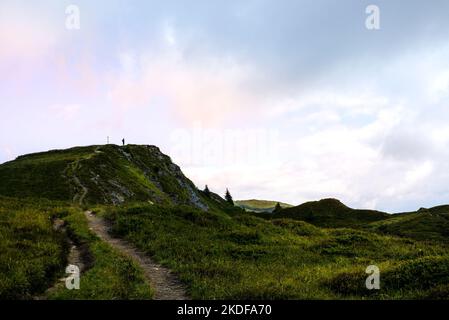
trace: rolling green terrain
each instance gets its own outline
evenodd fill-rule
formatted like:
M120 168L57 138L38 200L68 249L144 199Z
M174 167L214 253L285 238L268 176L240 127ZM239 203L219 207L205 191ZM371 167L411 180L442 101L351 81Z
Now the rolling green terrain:
M253 199L249 200L239 200L235 201L236 206L246 210L246 211L257 212L265 212L272 213L275 208L275 207L278 202L276 201L260 200ZM285 208L294 207L291 205L286 203L280 202L279 203L281 207L281 208Z
M84 212L87 208L108 220L112 227L111 231L116 237L123 238L162 265L174 271L185 286L190 297L197 299L449 299L449 205L394 215L378 211L351 209L335 199L326 199L291 207L286 206L275 214L266 214L277 202L250 200L231 205L215 193L205 193L197 189L175 164L155 146L124 146L106 145L74 148L27 155L0 166L0 299L151 299L155 290L148 285L140 265L96 236L89 228ZM69 291L59 281L70 258L69 252L72 245L80 250L85 267L81 279L81 290ZM379 266L381 273L381 290L367 290L365 286L366 268L369 264Z
M151 299L153 295L153 291L145 280L141 268L134 262L102 241L89 230L83 211L71 209L62 216L67 224L69 234L78 246L84 246L87 250L87 269L80 279L80 290L68 290L62 285L57 286L47 294L47 299L109 299L113 300L118 299Z
M403 299L430 298L436 296L449 299L449 288L445 285L449 279L449 258L446 246L426 243L353 229L321 229L305 222L286 219L267 220L243 213L230 215L217 212L204 212L194 208L178 207L167 208L154 205L136 205L108 210L108 216L114 224L113 232L118 236L123 237L177 272L190 289L191 297L198 299L341 299L352 298ZM366 278L365 268L372 264L376 265L389 277L379 292L360 290ZM414 273L420 288L415 289L410 281ZM427 267L436 273L425 273ZM404 289L397 283L408 283Z
M339 201L335 199L323 199L323 200L305 203L295 207L286 208L273 215L257 215L260 217L271 219L287 218L301 221L305 221L319 227L335 228L348 227L389 235L393 235L423 241L449 242L449 206L445 205L427 209L423 208L417 211L412 212L392 214L371 210L362 210L349 208Z
M0 299L11 299L30 298L34 295L40 293L53 283L59 275L64 265L68 248L63 240L63 235L55 232L52 227L51 219L61 208L56 204L52 204L47 201L26 201L0 197Z
M401 236L423 241L428 241L449 242L449 206L440 206L432 208L421 210L414 212L399 214L394 215L387 220L378 221L367 225L366 228L375 232Z
M120 147L113 145L78 147L66 150L56 150L44 153L39 153L23 156L0 166L0 194L12 197L29 197L44 198L52 200L72 200L89 204L118 204L128 201L150 201L162 204L189 204L202 208L206 208L201 193L197 191L193 183L184 176L178 166L172 163L169 157L161 153L157 147L129 145L125 147Z
M82 211L78 208L73 207L61 202L52 202L47 200L25 199L17 199L0 196L0 299L120 299L150 299L153 294L147 283L143 282L142 271L135 263L114 250L108 245L97 238L89 231ZM81 290L66 291L64 284L60 283L46 293L46 290L54 286L64 274L70 245L69 238L73 240L77 247L82 247L87 259L86 263L88 269L81 279ZM54 222L58 218L66 224L67 232L61 232L54 229Z
M323 200L304 203L298 206L283 209L270 218L289 218L308 222L321 227L358 227L371 222L387 219L391 216L387 213L371 210L365 210L353 209L346 206L338 200L334 199L323 199Z

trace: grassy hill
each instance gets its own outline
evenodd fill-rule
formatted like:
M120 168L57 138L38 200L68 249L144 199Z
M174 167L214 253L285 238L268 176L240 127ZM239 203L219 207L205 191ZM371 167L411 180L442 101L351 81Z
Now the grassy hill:
M415 212L396 214L387 220L375 222L367 225L367 229L380 233L396 235L423 241L434 241L449 242L449 206L440 206L428 209L421 209Z
M435 298L449 299L449 242L449 205L393 215L378 211L351 209L335 199L326 199L286 208L275 214L265 214L275 205L275 201L251 200L237 202L239 206L254 212L247 212L238 206L232 207L216 193L205 194L194 185L171 160L156 147L131 145L125 146L106 145L73 148L26 155L0 166L0 299L29 299L45 293L63 273L69 255L70 241L87 249L89 266L83 275L82 290L69 292L60 286L45 296L51 299L146 299L153 297L153 291L143 279L141 267L101 240L89 229L83 210L89 209L108 219L116 236L123 238L176 273L187 288L190 296L197 299L423 299ZM373 264L381 268L381 291L369 291L364 286L366 267ZM54 227L59 218L67 231L62 232Z
M249 199L251 200L238 200L234 201L237 206L247 211L258 212L267 212L271 213L274 209L276 205L279 202L275 201L263 200ZM293 206L291 205L286 203L280 202L279 203L282 208L288 208Z
M186 178L178 166L172 163L171 159L154 146L146 146L130 145L123 147L112 145L98 146L78 147L66 150L57 150L18 157L16 160L0 165L0 195L15 197L31 197L80 202L92 204L117 204L133 201L150 201L162 204L190 204L203 209L207 209L207 201L190 180Z
M448 276L449 260L447 246L410 240L393 236L377 234L373 232L346 228L319 228L305 222L288 219L262 219L247 213L228 215L221 212L206 212L187 207L164 207L152 205L135 205L112 208L107 211L115 234L126 239L143 251L155 257L176 272L187 285L193 299L349 299L402 299L449 298ZM366 267L373 264L377 265L386 279L382 284L382 290L375 292L365 289Z
M392 216L384 212L369 210L352 209L335 199L325 199L318 201L309 202L293 207L284 209L272 216L271 218L287 218L305 221L317 226L324 227L359 227L371 222L388 219Z
M89 230L82 211L78 208L72 207L63 202L22 198L17 199L0 196L0 300L47 298L52 299L151 299L153 292L149 286L143 279L143 272L135 263L99 239ZM83 248L89 261L86 272L82 276L80 290L67 291L59 279L65 275L65 268L68 263L68 258L73 245ZM64 225L67 230L62 232L55 229L55 223L57 219L64 221Z
M430 241L449 242L449 206L445 205L429 208L422 208L417 211L393 214L372 210L362 210L349 208L339 201L335 199L325 199L318 201L308 202L295 207L286 208L272 216L258 215L258 216L271 219L286 218L308 222L316 226L333 228L348 227L368 230L378 233L398 236L423 241Z

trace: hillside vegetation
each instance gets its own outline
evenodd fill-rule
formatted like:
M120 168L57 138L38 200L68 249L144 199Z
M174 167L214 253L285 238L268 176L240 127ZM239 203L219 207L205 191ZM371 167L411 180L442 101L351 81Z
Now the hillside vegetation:
M52 204L47 201L31 202L0 197L0 299L15 299L30 298L34 295L42 292L55 281L60 274L65 262L68 249L62 235L53 230L51 218L61 209L57 204Z
M12 197L30 197L81 202L91 204L118 204L131 201L150 201L162 204L188 204L207 209L203 196L196 188L191 181L184 176L179 167L175 164L155 146L144 146L130 145L123 147L112 145L98 146L78 147L66 150L58 150L22 156L13 161L0 165L0 194Z
M109 209L107 215L112 222L115 235L127 239L165 265L177 272L190 289L191 296L195 299L339 299L354 298L399 299L429 298L436 296L449 298L449 291L447 285L449 262L447 246L426 243L354 229L322 229L301 221L286 219L267 220L246 214L229 215L217 212L204 212L190 207L162 207L154 205L133 205L135 206ZM364 286L367 275L364 270L371 264L377 265L390 280L384 284L380 292L369 291ZM418 291L410 282L403 288L399 284L408 282L414 274L416 278L412 281L420 284ZM426 273L427 267L436 273Z
M430 241L449 242L449 211L447 206L442 206L410 213L393 215L392 217L387 220L375 222L366 226L367 229L380 233L396 235L423 241Z
M150 299L153 294L148 284L144 281L141 270L136 264L101 241L90 232L83 214L79 209L68 206L61 202L53 202L46 200L8 198L0 196L0 300L9 299ZM69 236L77 246L83 246L87 256L88 261L84 261L88 270L82 274L80 281L80 290L67 290L63 282L57 281L65 275L65 269L70 248ZM67 233L62 232L55 229L53 223L55 219L61 219L66 223Z
M108 219L114 235L125 239L159 263L175 272L186 287L189 295L196 299L449 299L449 281L449 205L392 215L381 211L352 209L335 199L326 199L284 208L274 214L267 214L277 203L273 201L247 200L233 206L215 193L199 191L174 163L155 146L126 146L104 145L57 150L23 156L0 166L0 299L30 299L38 297L53 299L151 299L155 294L145 279L141 266L97 237L89 228L84 212L87 208ZM58 279L63 276L72 245L83 249L86 268L82 274L81 290L67 291ZM381 290L367 290L365 286L366 268L374 264L381 269ZM63 229L54 227L61 220Z
M353 209L348 207L336 199L324 199L319 201L308 202L294 207L284 209L272 216L272 218L288 218L305 221L321 227L358 227L371 222L387 219L391 216L384 212L369 210L365 210Z

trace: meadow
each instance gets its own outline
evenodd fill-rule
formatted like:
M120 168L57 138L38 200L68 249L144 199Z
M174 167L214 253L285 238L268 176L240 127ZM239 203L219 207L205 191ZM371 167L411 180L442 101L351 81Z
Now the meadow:
M449 205L392 215L385 212L349 208L335 198L314 201L268 213L263 210L246 211L214 193L199 190L166 155L153 145L130 145L124 146L106 145L72 148L22 156L0 166L0 299L153 299L158 291L147 282L142 266L98 237L89 227L84 211L93 211L111 224L113 236L124 239L176 274L192 299L449 299L449 252L448 247ZM81 275L80 290L67 290L62 279L74 248L78 248L85 267ZM380 269L381 290L368 290L365 285L367 266L376 265ZM257 209L269 209L278 202L251 200L242 203Z
M95 236L88 228L87 221L81 208L71 206L62 202L31 199L19 199L0 197L0 300L27 299L152 299L153 293L149 285L145 282L142 271L136 263L115 250ZM83 246L87 251L86 272L81 275L80 282L80 290L67 290L63 282L58 280L65 275L69 248L68 236L78 246ZM56 218L63 220L66 226L66 233L54 229L53 222Z
M411 239L373 233L368 231L343 228L319 228L305 222L288 219L278 219L266 220L247 213L231 214L220 212L206 212L183 206L164 207L155 205L137 205L106 209L104 214L113 224L113 231L116 236L125 238L166 266L178 273L181 280L186 284L193 299L412 299L449 298L449 257L446 245L416 241ZM370 265L376 265L381 269L382 290L367 290L365 286L366 268Z

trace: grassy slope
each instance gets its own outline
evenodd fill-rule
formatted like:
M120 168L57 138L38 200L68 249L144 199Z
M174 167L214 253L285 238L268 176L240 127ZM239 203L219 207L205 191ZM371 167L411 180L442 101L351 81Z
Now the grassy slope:
M367 229L386 234L391 234L423 241L430 241L449 242L449 212L446 207L444 211L440 211L445 207L438 207L425 210L403 214L398 214L387 220L372 223L366 226Z
M95 146L28 155L0 166L0 194L19 197L35 197L35 200L16 200L0 197L0 298L26 298L41 292L64 271L66 250L62 236L51 229L51 218L57 215L66 219L73 236L89 245L95 264L82 278L82 290L69 292L62 288L51 293L51 299L79 299L150 298L152 293L143 280L141 272L137 266L92 235L81 212L61 202L50 202L39 198L70 201L81 188L72 182L75 174L89 190L86 199L88 203L110 203L124 196L127 201L124 207L108 209L108 217L114 221L114 231L154 256L162 263L174 269L188 285L194 298L267 298L272 299L295 298L424 298L429 297L448 298L447 273L448 260L446 244L440 243L448 238L448 206L444 206L391 216L381 212L348 208L336 200L328 199L285 209L267 219L266 214L246 214L242 209L230 206L216 194L207 197L195 187L169 159L154 147L129 145L124 148L110 145L99 147ZM383 283L381 293L368 292L364 289L365 267L374 263L381 268ZM172 206L176 203L192 203L192 199L208 206L209 212L200 211L191 207ZM159 205L130 204L141 200L154 202ZM425 242L396 237L392 235L430 241ZM350 227L355 229L335 229L339 227ZM333 227L334 229L322 229L318 227Z
M62 218L67 221L70 234L80 243L87 243L93 259L93 267L81 276L81 290L68 291L62 284L50 293L49 299L148 299L152 297L152 292L148 285L143 281L143 273L139 266L113 249L108 245L92 235L87 226L87 222L81 210L71 207L64 203L45 200L8 198L0 196L0 300L9 299L30 299L36 296L45 296L44 292L63 276L67 262L68 248L65 236L61 233L53 230L52 219L56 217Z
M0 197L0 299L17 299L30 298L34 295L41 293L57 278L61 271L61 267L65 262L67 251L62 235L55 232L52 227L51 217L61 209L57 204L52 204L47 201L29 201Z
M15 160L4 164L0 166L0 194L8 196L45 198L53 200L70 200L82 190L72 181L75 174L89 190L86 202L99 203L111 201L110 197L111 193L120 191L115 185L125 185L131 200L141 200L152 197L157 201L168 202L167 197L145 178L141 170L128 162L118 146L109 145L107 146L98 146L80 147L64 150L58 150L22 156Z
M71 200L76 191L70 183L68 176L70 174L66 170L70 164L79 159L89 157L96 147L79 147L60 151L53 151L22 156L13 161L0 165L0 195L15 197L28 197L45 198L53 200Z
M0 195L15 197L31 197L70 201L76 196L83 193L80 183L90 191L84 199L85 203L94 204L130 202L150 200L157 203L168 205L172 203L202 205L201 195L192 182L183 175L179 167L172 163L171 159L154 146L130 145L123 147L112 145L98 146L78 147L65 150L58 150L22 156L13 161L0 165Z
M334 228L339 227L348 227L366 230L383 234L394 235L422 241L428 241L449 242L449 206L445 205L427 209L423 208L418 211L394 214L388 214L380 211L351 209L335 199L323 199L323 200L305 203L295 207L287 208L276 214L268 216L256 214L257 216L270 219L283 218L287 218L304 221L308 222L317 226Z
M270 216L270 218L287 218L305 221L317 226L326 227L360 227L368 223L376 221L388 219L392 216L386 213L372 210L366 210L352 209L346 206L336 199L325 199L318 201L309 202L293 207L284 209L274 215Z
M277 201L261 200L252 199L250 200L238 200L234 201L236 205L244 209L249 211L260 212L272 212L278 202ZM292 207L292 205L280 202L279 202L282 208L287 208Z
M143 171L132 162L128 160L123 152L127 149L111 145L100 147L92 158L88 161L82 162L76 173L83 184L89 191L85 200L89 203L112 203L122 196L124 200L133 201L151 199L156 202L170 204L169 196L163 192L151 181L146 177Z
M145 280L142 269L132 260L117 251L94 235L89 229L86 218L82 212L78 210L72 210L64 219L68 224L69 231L76 240L77 243L84 243L88 245L91 256L93 260L93 266L80 276L80 290L67 290L64 286L60 286L49 294L49 299L99 299L104 300L127 299L152 299L153 293L148 284Z
M230 298L237 299L314 299L371 297L372 293L368 290L358 291L338 287L338 279L348 277L347 287L358 288L360 277L366 278L365 269L370 264L378 265L382 272L403 281L400 271L411 265L406 276L428 267L433 271L435 260L442 263L438 270L443 271L448 268L447 247L440 245L423 243L395 237L378 235L370 232L348 229L320 229L305 222L286 219L265 220L245 213L229 215L217 212L204 212L185 207L164 207L145 205L109 210L108 217L113 221L115 233L129 240L164 264L175 270L189 287L192 297L202 299ZM418 273L416 282L421 283L417 291L411 284L403 289L394 284L387 284L376 298L405 298L426 297L435 294L433 285L443 284L446 279L437 274ZM441 287L437 293L443 297L448 291Z

